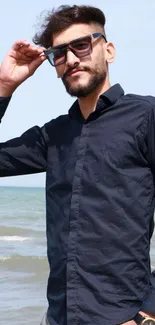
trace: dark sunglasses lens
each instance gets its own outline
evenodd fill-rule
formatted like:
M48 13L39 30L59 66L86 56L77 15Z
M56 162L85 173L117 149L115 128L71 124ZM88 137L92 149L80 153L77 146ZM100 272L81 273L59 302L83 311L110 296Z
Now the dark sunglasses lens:
M56 66L64 63L65 61L66 51L63 49L58 49L52 52L48 55L49 60L53 66Z
M92 48L91 45L91 37L86 37L88 38L84 38L80 40L72 42L70 46L70 48L72 48L76 56L77 55L79 57L83 57L91 53Z

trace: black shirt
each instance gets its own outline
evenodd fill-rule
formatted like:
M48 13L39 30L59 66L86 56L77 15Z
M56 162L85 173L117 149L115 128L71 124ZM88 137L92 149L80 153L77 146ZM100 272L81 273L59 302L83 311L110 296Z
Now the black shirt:
M46 171L47 240L48 256L50 271L47 293L49 305L47 316L51 325L115 325L132 319L140 308L155 315L155 272L151 274L149 253L150 247L150 240L153 230L153 219L155 200L154 194L155 188L155 98L150 96L126 95L120 85L116 84L100 96L96 109L86 120L82 118L77 100L72 106L68 114L51 121L40 128L36 126L27 131L20 137L0 144L0 176L19 175ZM10 98L0 98L0 119L4 113Z

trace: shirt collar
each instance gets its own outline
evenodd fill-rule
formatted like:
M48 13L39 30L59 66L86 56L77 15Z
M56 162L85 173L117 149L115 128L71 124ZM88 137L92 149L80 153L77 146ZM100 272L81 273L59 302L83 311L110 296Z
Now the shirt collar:
M107 91L100 95L99 99L97 104L96 111L101 111L115 104L115 103L120 97L124 95L124 91L120 85L121 84L115 84L107 90ZM71 118L78 120L82 122L84 121L84 119L82 115L79 107L78 100L76 100L73 104L69 110L69 114Z
M106 98L109 102L110 105L114 105L117 100L122 96L124 95L124 91L120 85L121 84L116 84L114 85L107 90L107 91L100 95L100 98L104 100Z

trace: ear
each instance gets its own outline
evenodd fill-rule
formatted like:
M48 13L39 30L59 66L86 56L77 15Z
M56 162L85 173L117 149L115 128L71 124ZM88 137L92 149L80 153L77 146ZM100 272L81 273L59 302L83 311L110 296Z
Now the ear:
M111 42L107 42L106 45L106 52L105 56L107 63L113 63L113 62L115 58L115 48L113 43Z

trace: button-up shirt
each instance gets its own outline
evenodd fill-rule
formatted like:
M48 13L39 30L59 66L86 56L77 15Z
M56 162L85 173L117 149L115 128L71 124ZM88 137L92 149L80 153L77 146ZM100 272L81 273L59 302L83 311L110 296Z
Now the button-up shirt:
M47 294L49 305L47 315L50 325L116 325L133 318L140 308L155 315L155 273L150 270L150 240L153 230L153 218L155 202L155 98L150 96L141 96L130 94L125 94L120 85L116 84L99 97L95 111L91 113L86 120L81 116L78 100L74 103L67 114L50 121L42 127L35 126L25 132L22 136L0 144L0 176L18 175L42 172L46 171L46 209L47 231L47 248L50 271L48 283ZM11 98L0 98L0 119L1 119Z

